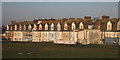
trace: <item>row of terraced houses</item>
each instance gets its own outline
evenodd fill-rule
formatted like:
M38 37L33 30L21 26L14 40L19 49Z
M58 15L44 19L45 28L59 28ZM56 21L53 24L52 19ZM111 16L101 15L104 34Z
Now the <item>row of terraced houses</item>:
M16 41L33 42L52 42L58 44L78 44L76 43L81 44L109 44L113 45L113 44L117 45L120 44L119 40L120 36L120 19L115 18L111 18L110 20L109 16L102 16L102 19L94 19L94 20L89 16L85 16L84 19L80 18L69 18L55 19L51 18L53 19L41 19L30 21L26 21L20 22L12 21L11 24L6 26L5 38L8 39L10 39L12 41Z

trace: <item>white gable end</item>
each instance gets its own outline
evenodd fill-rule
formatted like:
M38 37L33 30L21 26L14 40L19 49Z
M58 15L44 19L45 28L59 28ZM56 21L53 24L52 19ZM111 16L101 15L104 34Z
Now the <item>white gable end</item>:
M112 24L109 20L107 23L107 30L112 30Z
M75 29L76 26L74 22L72 24L72 30Z

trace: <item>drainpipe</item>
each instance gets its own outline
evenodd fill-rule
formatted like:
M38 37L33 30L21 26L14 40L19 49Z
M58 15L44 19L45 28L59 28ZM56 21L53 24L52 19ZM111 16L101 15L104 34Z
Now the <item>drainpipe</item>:
M87 29L86 31L86 46L87 44Z

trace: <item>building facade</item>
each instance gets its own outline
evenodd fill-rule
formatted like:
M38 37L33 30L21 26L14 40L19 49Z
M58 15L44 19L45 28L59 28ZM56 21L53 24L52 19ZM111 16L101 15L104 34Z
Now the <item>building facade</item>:
M119 36L120 24L120 20L116 19L118 20L111 19L113 20L106 19L108 20L103 19L105 20L100 20L96 22L94 22L90 19L92 18L88 16L89 17L85 17L85 19L81 19L69 18L70 19L65 18L61 20L51 19L42 19L30 21L19 22L14 24L7 25L6 28L5 38L8 39L10 39L12 41L23 41L40 42L51 42L61 44L74 44L78 43L83 44L119 44Z

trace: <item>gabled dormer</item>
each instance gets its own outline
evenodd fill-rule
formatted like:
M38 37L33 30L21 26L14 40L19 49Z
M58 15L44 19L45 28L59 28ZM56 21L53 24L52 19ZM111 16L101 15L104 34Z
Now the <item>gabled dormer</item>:
M46 22L45 26L45 30L48 30L48 24Z
M80 22L79 27L79 29L84 29L84 25L83 22Z
M42 26L43 25L39 24L39 30L42 30Z
M22 30L22 27L20 23L19 28L19 30Z
M10 30L13 30L13 28L11 24L10 26Z
M5 30L9 30L9 25L7 25L7 29Z
M37 25L35 24L34 23L33 30L37 30Z
M51 30L54 30L54 26L55 27L53 23L51 25Z
M64 23L64 30L68 30L68 24L66 23Z
M26 30L26 25L24 23L23 28L23 30Z
M72 30L76 29L76 26L74 22L72 22Z
M57 30L61 30L61 26L59 22L57 25Z
M31 31L32 27L29 23L28 28L29 31L30 29Z
M117 30L120 30L120 19L117 24Z
M107 30L112 30L112 25L111 21L108 21L107 24Z
M17 30L17 26L16 24L14 30Z

